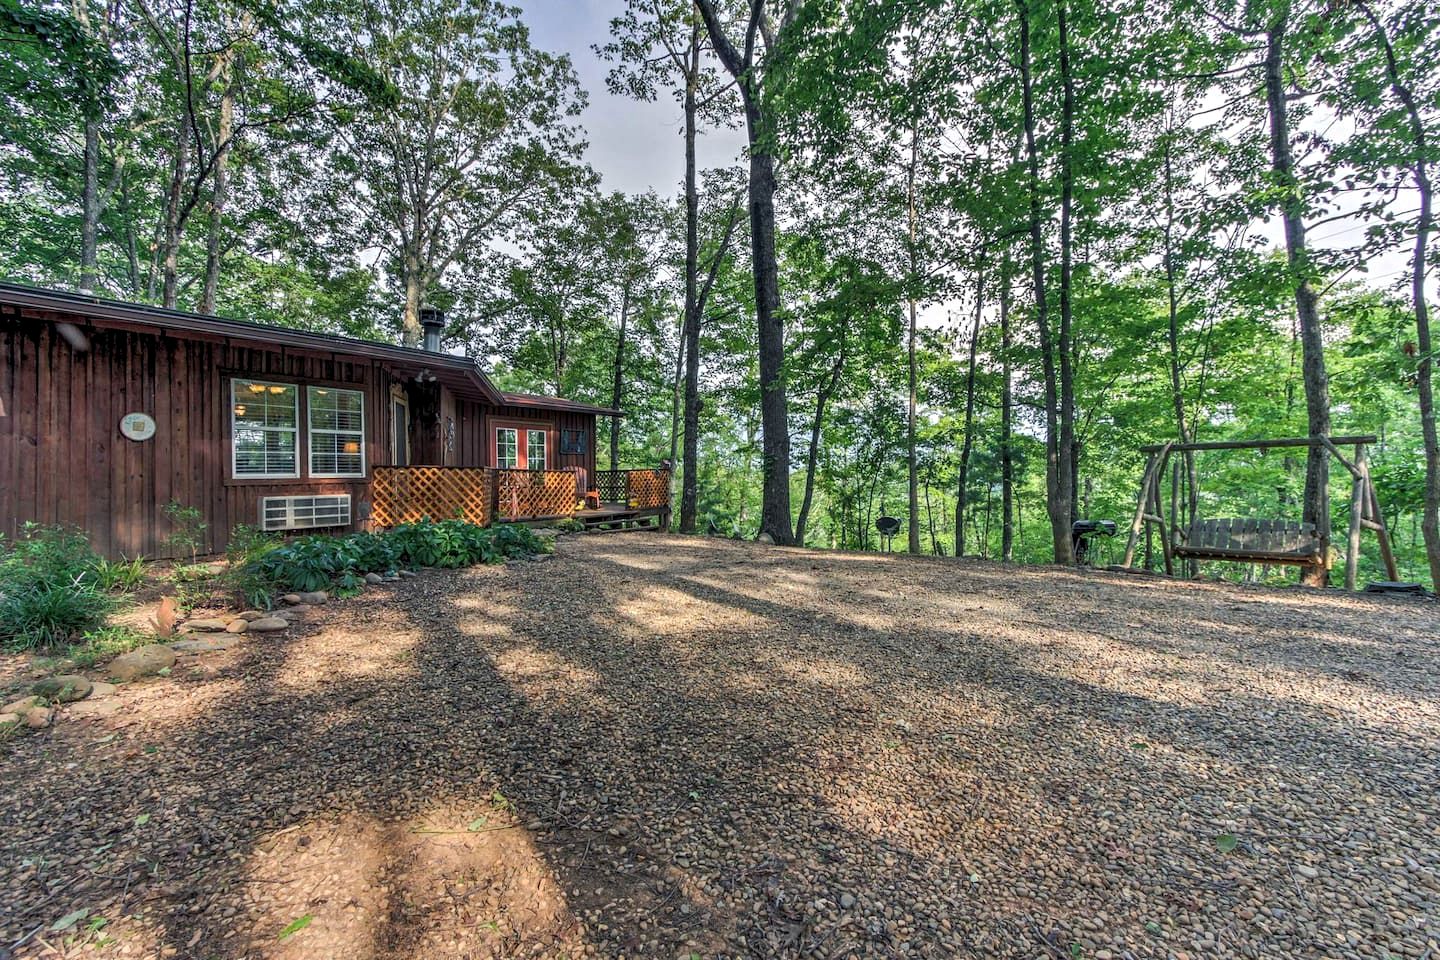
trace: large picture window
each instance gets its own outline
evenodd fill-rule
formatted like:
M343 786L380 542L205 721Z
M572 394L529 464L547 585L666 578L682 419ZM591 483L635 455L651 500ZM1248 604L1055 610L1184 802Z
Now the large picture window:
M359 391L322 387L308 387L307 394L309 436L310 476L315 477L364 477L365 471L364 394Z
M298 389L295 385L252 380L232 379L231 396L233 474L236 478L297 477Z

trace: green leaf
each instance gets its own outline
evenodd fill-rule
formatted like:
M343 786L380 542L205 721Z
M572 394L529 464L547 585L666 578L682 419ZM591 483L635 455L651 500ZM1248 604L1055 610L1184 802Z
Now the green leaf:
M488 822L488 818L484 816L479 816L468 824L467 829L472 832L478 831L484 828Z
M314 918L312 914L306 914L301 917L293 921L282 930L278 937L279 940L284 940L304 929L311 923Z
M85 919L89 914L89 907L84 907L76 910L63 916L50 925L49 932L62 932L71 929L81 920Z
M1234 851L1238 844L1238 839L1232 834L1227 833L1219 835L1215 839L1215 844L1218 850L1223 853L1230 853Z
M147 813L142 813L135 818L135 824L137 827L146 825L151 820L151 815Z

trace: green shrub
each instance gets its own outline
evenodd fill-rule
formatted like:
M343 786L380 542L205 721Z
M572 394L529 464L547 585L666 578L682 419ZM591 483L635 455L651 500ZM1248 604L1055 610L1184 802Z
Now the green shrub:
M108 592L121 593L130 593L138 589L145 581L145 570L143 557L136 557L132 559L124 559L117 561L108 561L103 558L98 558L93 571L94 581L97 587Z
M116 602L100 585L102 560L94 551L83 534L56 527L45 527L29 524L20 538L0 552L0 646L12 651L64 644L83 632L99 626Z
M67 581L22 583L12 580L0 587L0 645L11 651L63 645L81 633L98 627L113 608L116 601L82 578Z
M79 668L89 668L144 645L155 642L154 637L128 627L110 626L86 632L79 644L70 647L67 655Z
M232 571L237 581L248 585L247 599L255 599L275 591L310 591L328 589L344 594L360 592L366 573L388 574L401 567L428 566L456 568L544 552L545 544L528 528L504 525L486 529L459 519L434 522L428 520L402 525L382 533L361 532L344 536L306 536L284 541L256 554Z
M178 500L172 499L161 510L171 522L172 532L164 541L175 552L189 552L192 564L196 562L200 551L204 548L206 541L205 535L208 527L199 508L187 505Z

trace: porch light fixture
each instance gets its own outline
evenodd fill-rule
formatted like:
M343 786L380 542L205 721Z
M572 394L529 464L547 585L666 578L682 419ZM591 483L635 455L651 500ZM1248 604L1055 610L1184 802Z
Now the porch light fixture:
M427 368L419 371L415 377L415 382L423 384L435 382L436 378L434 374Z

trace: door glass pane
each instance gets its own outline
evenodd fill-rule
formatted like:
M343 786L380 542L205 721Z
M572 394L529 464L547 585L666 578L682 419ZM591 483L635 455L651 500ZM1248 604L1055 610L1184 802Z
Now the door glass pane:
M528 469L535 470L546 470L548 465L546 444L547 432L543 430L529 430L527 438L527 449Z
M397 401L393 403L392 432L392 463L398 466L408 466L408 446L407 442L408 426L407 406Z
M506 469L514 469L518 467L519 452L518 447L518 431L513 428L497 428L496 435L497 468Z

